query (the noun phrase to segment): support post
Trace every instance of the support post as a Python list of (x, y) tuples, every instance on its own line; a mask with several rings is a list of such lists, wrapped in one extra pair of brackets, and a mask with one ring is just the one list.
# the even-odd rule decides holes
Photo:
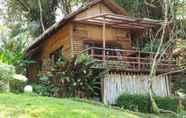
[(89, 49), (91, 50), (91, 56), (94, 60), (95, 57), (94, 56), (94, 49), (93, 48)]
[(107, 23), (103, 22), (103, 29), (102, 33), (103, 45), (103, 61), (107, 60), (106, 59), (106, 50), (105, 52), (106, 46), (106, 24)]
[[(105, 17), (103, 22), (103, 29), (102, 29), (102, 40), (103, 40), (103, 62), (105, 62), (106, 59), (106, 52), (105, 49), (106, 49), (106, 23), (105, 23)], [(105, 78), (104, 79), (101, 79), (101, 89), (102, 91), (101, 91), (101, 94), (102, 94), (102, 99), (105, 105), (106, 104), (106, 100), (105, 100), (105, 93), (104, 92), (105, 92), (104, 87), (105, 85), (104, 85), (105, 83), (104, 83)], [(105, 64), (105, 63), (104, 63)]]

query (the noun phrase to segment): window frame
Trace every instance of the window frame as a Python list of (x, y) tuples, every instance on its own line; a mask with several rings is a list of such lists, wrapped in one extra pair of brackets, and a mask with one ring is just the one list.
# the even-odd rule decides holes
[(56, 49), (56, 50), (51, 53), (50, 53), (49, 57), (50, 55), (50, 60), (51, 60), (53, 64), (57, 64), (55, 63), (61, 58), (59, 57), (63, 56), (64, 52), (64, 47), (62, 46)]

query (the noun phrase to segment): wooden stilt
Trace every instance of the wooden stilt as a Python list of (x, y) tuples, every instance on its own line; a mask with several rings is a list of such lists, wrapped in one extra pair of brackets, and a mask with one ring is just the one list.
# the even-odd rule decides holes
[(103, 45), (103, 61), (107, 60), (106, 59), (106, 51), (105, 53), (106, 45), (106, 24), (107, 23), (103, 22), (103, 29), (102, 33)]

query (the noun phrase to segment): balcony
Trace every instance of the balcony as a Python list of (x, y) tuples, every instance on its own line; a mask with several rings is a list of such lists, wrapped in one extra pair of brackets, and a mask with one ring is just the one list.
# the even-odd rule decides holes
[[(85, 53), (88, 54), (94, 59), (96, 59), (105, 63), (102, 63), (98, 65), (95, 66), (98, 68), (102, 68), (109, 67), (113, 70), (117, 70), (135, 72), (150, 72), (150, 70), (153, 60), (155, 56), (155, 53), (147, 52), (142, 52), (134, 50), (130, 50), (114, 49), (107, 49), (95, 47), (91, 47), (91, 48), (86, 49), (81, 53)], [(157, 73), (164, 73), (169, 72), (173, 70), (175, 70), (176, 66), (172, 62), (172, 61), (166, 58), (166, 55), (164, 55), (164, 58), (158, 63), (157, 68)]]

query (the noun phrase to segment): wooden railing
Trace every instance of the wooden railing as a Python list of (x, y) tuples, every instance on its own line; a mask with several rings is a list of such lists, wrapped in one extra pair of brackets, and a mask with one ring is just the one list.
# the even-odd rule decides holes
[[(86, 49), (80, 53), (88, 53), (93, 59), (97, 59), (104, 62), (120, 62), (120, 63), (122, 67), (124, 63), (126, 65), (125, 70), (132, 71), (138, 71), (149, 72), (155, 56), (155, 53), (149, 52), (144, 52), (133, 50), (112, 49), (106, 49), (94, 47)], [(163, 55), (161, 60), (157, 65), (157, 71), (161, 73), (170, 71), (174, 69), (175, 69), (175, 65), (171, 63), (173, 62), (165, 56), (167, 55)], [(160, 56), (159, 54), (158, 56)], [(118, 66), (120, 66), (119, 64)]]

